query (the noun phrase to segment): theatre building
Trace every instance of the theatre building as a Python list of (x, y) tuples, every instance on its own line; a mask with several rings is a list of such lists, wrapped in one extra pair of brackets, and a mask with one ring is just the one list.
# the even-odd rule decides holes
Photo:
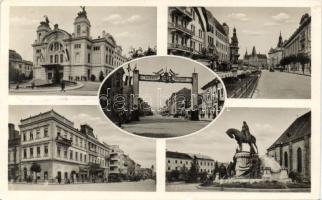
[(107, 159), (109, 150), (107, 146), (99, 142), (93, 134), (93, 129), (87, 125), (82, 125), (80, 130), (74, 128), (74, 123), (51, 109), (50, 111), (26, 118), (21, 120), (19, 126), (21, 134), (21, 161), (20, 165), (21, 175), (21, 181), (27, 180), (28, 177), (36, 178), (36, 173), (31, 171), (31, 166), (35, 163), (39, 164), (41, 169), (40, 173), (37, 173), (37, 179), (41, 181), (56, 182), (58, 177), (62, 178), (62, 182), (69, 180), (73, 180), (74, 182), (89, 181), (93, 179), (98, 180), (107, 180), (109, 167)]
[(279, 163), (282, 167), (287, 169), (289, 173), (293, 171), (301, 174), (305, 180), (310, 180), (311, 170), (311, 112), (307, 112), (307, 113), (297, 118), (267, 150), (268, 156), (275, 158)]
[(73, 23), (74, 27), (74, 33), (69, 33), (62, 29), (56, 23), (53, 28), (50, 25), (49, 20), (46, 16), (46, 20), (41, 22), (36, 31), (37, 35), (36, 39), (32, 45), (33, 49), (34, 77), (35, 80), (43, 80), (42, 82), (48, 83), (60, 81), (62, 79), (71, 81), (86, 80), (98, 81), (102, 73), (104, 77), (115, 68), (123, 63), (127, 60), (122, 54), (122, 48), (116, 42), (112, 35), (102, 30), (102, 35), (94, 39), (91, 35), (91, 23), (83, 6), (83, 10), (78, 13)]

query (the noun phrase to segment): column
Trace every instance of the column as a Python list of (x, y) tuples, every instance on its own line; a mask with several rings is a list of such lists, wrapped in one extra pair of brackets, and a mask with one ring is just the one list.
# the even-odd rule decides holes
[(198, 73), (194, 73), (196, 72), (192, 73), (192, 83), (191, 100), (191, 111), (192, 109), (191, 116), (191, 120), (199, 120), (199, 114), (198, 101)]

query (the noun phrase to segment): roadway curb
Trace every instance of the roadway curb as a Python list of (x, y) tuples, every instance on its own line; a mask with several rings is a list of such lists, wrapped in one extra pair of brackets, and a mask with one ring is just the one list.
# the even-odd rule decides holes
[[(9, 89), (9, 93), (24, 93), (41, 92), (46, 92), (61, 91), (61, 88), (57, 87), (58, 88), (46, 89), (33, 89), (35, 90), (30, 89), (24, 90), (26, 89), (20, 89), (16, 90), (14, 89)], [(84, 87), (84, 85), (85, 84), (78, 82), (76, 86), (68, 87), (65, 88), (65, 91), (73, 90), (78, 89)]]

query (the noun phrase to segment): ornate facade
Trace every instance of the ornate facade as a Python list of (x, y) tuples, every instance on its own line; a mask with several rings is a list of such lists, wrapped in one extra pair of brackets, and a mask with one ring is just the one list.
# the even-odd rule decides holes
[(63, 79), (72, 81), (79, 80), (98, 80), (101, 73), (105, 76), (115, 68), (123, 63), (127, 60), (122, 54), (122, 49), (111, 35), (103, 31), (101, 36), (95, 39), (91, 38), (91, 24), (84, 7), (83, 10), (78, 13), (74, 21), (74, 32), (71, 34), (64, 30), (59, 28), (57, 23), (52, 30), (48, 19), (46, 16), (46, 20), (41, 22), (37, 29), (37, 38), (33, 44), (34, 78), (36, 80), (44, 80), (49, 83), (55, 81)]

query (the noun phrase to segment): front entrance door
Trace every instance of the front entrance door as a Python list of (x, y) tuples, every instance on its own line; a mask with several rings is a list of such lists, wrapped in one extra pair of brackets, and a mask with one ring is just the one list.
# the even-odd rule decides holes
[(88, 69), (87, 72), (87, 80), (90, 80), (90, 69)]

